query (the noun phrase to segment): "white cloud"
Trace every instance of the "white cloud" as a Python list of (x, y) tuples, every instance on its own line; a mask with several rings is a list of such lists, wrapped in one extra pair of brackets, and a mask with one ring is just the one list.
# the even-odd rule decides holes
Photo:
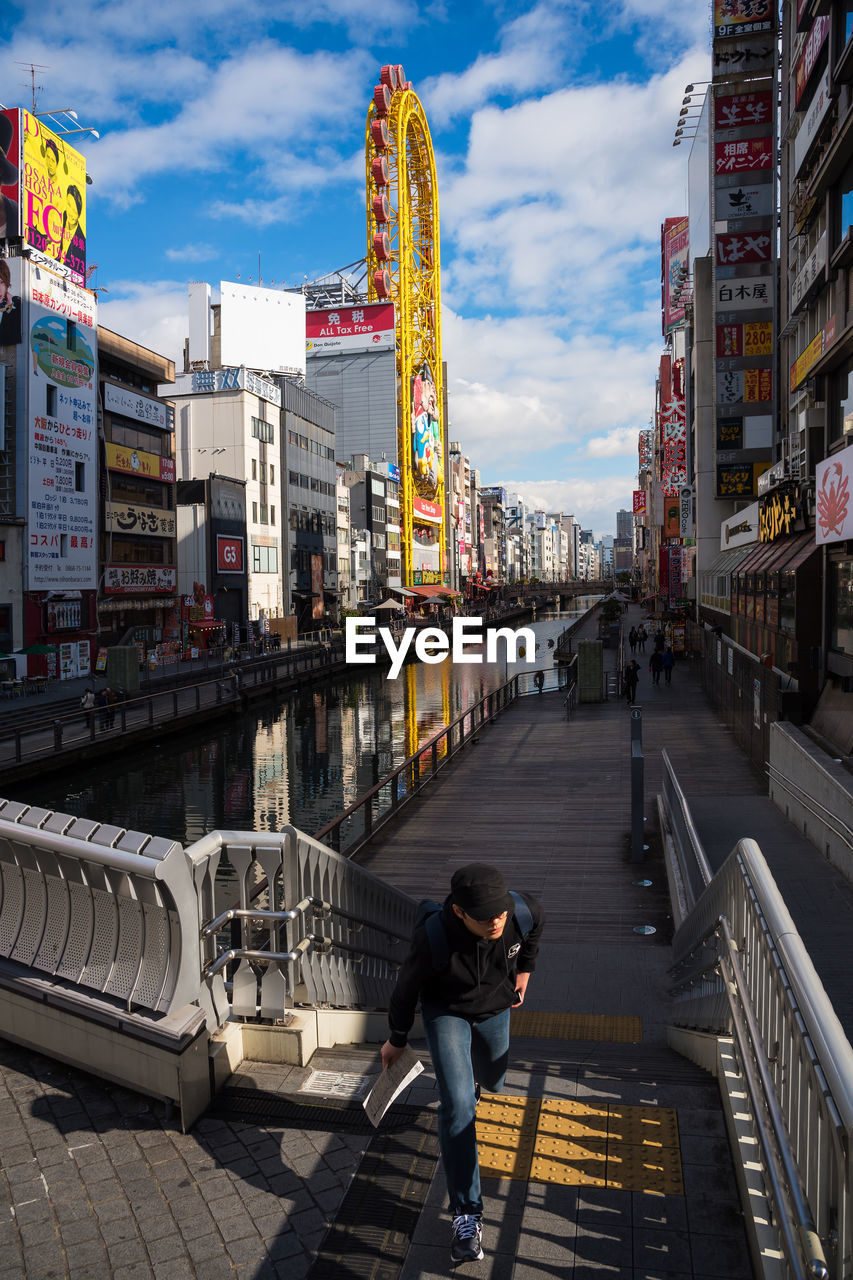
[(218, 251), (214, 245), (197, 242), (178, 247), (167, 248), (164, 255), (168, 260), (178, 262), (184, 261), (189, 262), (206, 261), (218, 256)]
[(615, 429), (602, 436), (592, 436), (586, 442), (585, 449), (587, 456), (594, 458), (605, 458), (636, 454), (637, 444), (638, 426), (632, 425)]
[(619, 508), (631, 510), (631, 495), (636, 482), (629, 473), (617, 476), (598, 477), (594, 480), (581, 479), (538, 481), (500, 479), (494, 482), (505, 487), (508, 492), (517, 492), (532, 509), (574, 515), (582, 528), (592, 528), (597, 536), (614, 532), (615, 513)]
[(188, 330), (188, 304), (186, 283), (167, 280), (157, 282), (117, 281), (110, 284), (108, 300), (101, 294), (98, 323), (150, 349), (175, 361), (178, 370), (183, 369), (183, 349)]

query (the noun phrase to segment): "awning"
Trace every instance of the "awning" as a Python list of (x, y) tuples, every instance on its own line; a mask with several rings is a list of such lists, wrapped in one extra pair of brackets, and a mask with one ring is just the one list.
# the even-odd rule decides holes
[(388, 590), (406, 597), (412, 597), (416, 594), (414, 591), (401, 587), (389, 586)]
[(760, 561), (751, 559), (748, 566), (744, 565), (747, 572), (763, 571), (792, 571), (801, 567), (819, 549), (816, 543), (814, 531), (805, 531), (795, 535), (764, 544), (762, 549), (766, 552)]
[(228, 624), (215, 620), (201, 620), (197, 621), (189, 621), (188, 625), (190, 629), (208, 629), (223, 628)]
[(422, 597), (431, 597), (439, 595), (458, 595), (459, 593), (447, 587), (442, 586), (439, 584), (430, 584), (426, 585), (416, 585), (410, 588), (410, 594)]
[(752, 543), (741, 547), (722, 551), (709, 566), (700, 568), (700, 575), (705, 576), (727, 576), (734, 572), (739, 571), (744, 562), (759, 548), (756, 544)]
[(97, 607), (99, 613), (108, 613), (157, 608), (173, 608), (177, 601), (175, 597), (160, 597), (153, 596), (142, 599), (123, 597), (107, 600), (100, 600)]

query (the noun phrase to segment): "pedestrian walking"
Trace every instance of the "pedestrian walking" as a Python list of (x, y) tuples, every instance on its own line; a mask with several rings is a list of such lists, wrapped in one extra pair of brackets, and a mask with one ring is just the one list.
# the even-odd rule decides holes
[(675, 662), (674, 654), (671, 647), (667, 647), (662, 657), (662, 661), (665, 678), (665, 683), (668, 687), (671, 683), (672, 672)]
[(666, 638), (663, 630), (659, 629), (655, 634), (654, 639), (655, 649), (661, 652), (664, 651), (666, 643)]
[(655, 686), (659, 686), (661, 673), (664, 668), (664, 655), (659, 649), (655, 648), (650, 657), (649, 670), (652, 676), (652, 681)]
[(536, 671), (534, 678), (534, 682), (538, 693), (540, 694), (543, 692), (544, 680), (544, 671), (540, 669)]
[(633, 657), (626, 666), (624, 674), (624, 687), (627, 701), (630, 705), (636, 701), (636, 697), (640, 666)]
[(95, 697), (95, 707), (99, 710), (100, 726), (102, 732), (108, 728), (108, 719), (107, 700), (105, 690), (99, 690)]
[(628, 637), (631, 653), (633, 655), (636, 649), (638, 637), (638, 633), (636, 628), (632, 626), (629, 632)]
[(87, 726), (91, 728), (94, 719), (95, 697), (93, 690), (88, 687), (81, 698), (80, 703), (81, 708), (86, 712), (86, 720)]
[(645, 647), (648, 636), (645, 626), (641, 624), (637, 632), (637, 636), (639, 651), (644, 654), (645, 652)]
[(474, 1115), (481, 1087), (488, 1092), (500, 1093), (508, 1066), (510, 1007), (523, 1003), (535, 961), (544, 920), (541, 906), (531, 895), (507, 892), (501, 873), (487, 864), (473, 863), (458, 869), (452, 877), (450, 892), (443, 904), (422, 903), (408, 956), (402, 965), (389, 1007), (389, 1037), (380, 1050), (384, 1069), (392, 1066), (404, 1050), (419, 1000), (440, 1099), (438, 1123), (439, 1142), (452, 1215), (451, 1262), (482, 1260), (482, 1201)]

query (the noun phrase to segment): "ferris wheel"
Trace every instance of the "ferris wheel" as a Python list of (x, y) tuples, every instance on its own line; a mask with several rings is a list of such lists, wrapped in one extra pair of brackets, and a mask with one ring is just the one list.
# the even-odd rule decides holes
[(444, 584), (446, 567), (443, 530), (446, 427), (444, 420), (440, 309), (439, 212), (435, 162), (430, 133), (423, 107), (399, 64), (383, 66), (367, 115), (365, 148), (366, 176), (368, 291), (369, 301), (392, 301), (395, 306), (402, 569), (404, 585)]

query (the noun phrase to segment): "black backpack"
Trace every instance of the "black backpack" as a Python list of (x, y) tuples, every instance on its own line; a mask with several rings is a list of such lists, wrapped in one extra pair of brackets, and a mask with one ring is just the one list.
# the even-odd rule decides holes
[[(447, 967), (450, 961), (450, 948), (445, 928), (441, 919), (442, 904), (430, 899), (424, 899), (419, 904), (415, 925), (424, 924), (428, 938), (433, 966), (438, 971)], [(514, 903), (513, 915), (524, 939), (530, 933), (534, 924), (533, 914), (527, 903), (518, 892), (509, 891)]]

